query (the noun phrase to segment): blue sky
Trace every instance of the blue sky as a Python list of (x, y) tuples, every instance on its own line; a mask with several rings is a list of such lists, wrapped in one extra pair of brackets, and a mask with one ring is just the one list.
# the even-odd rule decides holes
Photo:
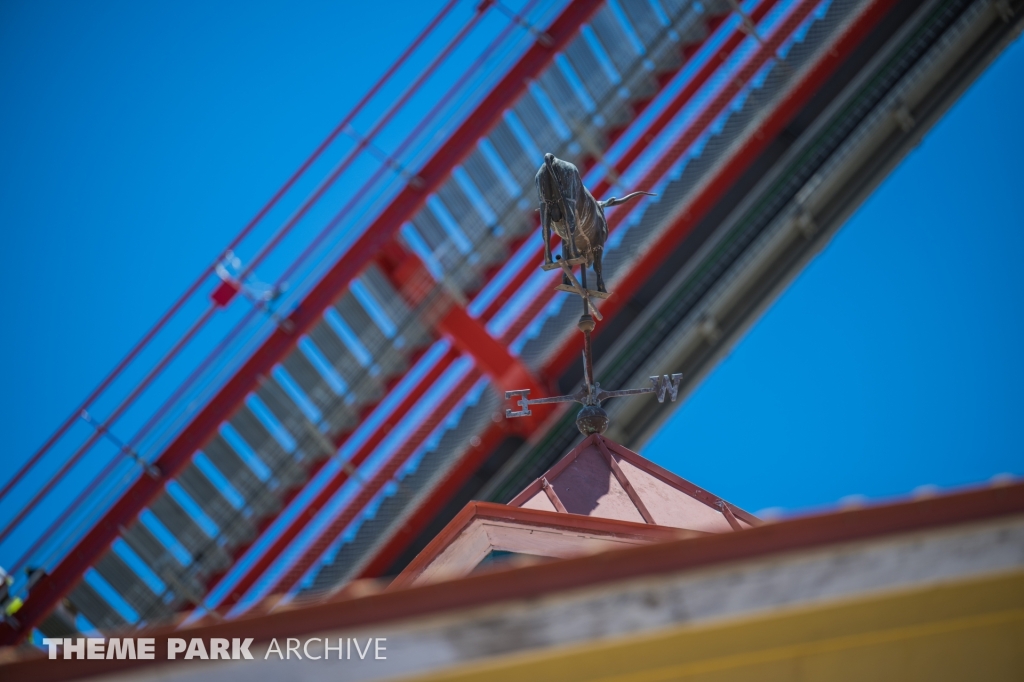
[(400, 20), (389, 19), (387, 30), (353, 31), (352, 25), (378, 25), (381, 16), (371, 4), (323, 2), (282, 3), (122, 2), (57, 3), (45, 2), (0, 2), (0, 190), (0, 265), (7, 286), (0, 344), (5, 386), (17, 387), (0, 397), (0, 409), (9, 448), (20, 460), (35, 450), (255, 214), (438, 11), (438, 3), (404, 3)]
[(878, 499), (907, 493), (921, 486), (951, 487), (983, 482), (1002, 473), (1024, 474), (1024, 144), (1019, 122), (1024, 105), (1024, 42), (1018, 40), (994, 63), (877, 190), (642, 451), (644, 455), (751, 511), (777, 507), (790, 511), (832, 504), (849, 495)]
[[(37, 447), (270, 196), (435, 13), (436, 3), (404, 3), (384, 19), (373, 3), (8, 2), (0, 7), (0, 193), (0, 262), (7, 291), (0, 331), (4, 452), (19, 462)], [(645, 455), (751, 510), (772, 507), (797, 509), (834, 502), (845, 495), (892, 496), (925, 484), (948, 486), (984, 480), (1001, 472), (1024, 473), (1024, 442), (1020, 435), (1024, 294), (1024, 213), (1019, 205), (1024, 139), (1015, 121), (1023, 106), (1024, 46), (1012, 46), (876, 193), (646, 448)]]

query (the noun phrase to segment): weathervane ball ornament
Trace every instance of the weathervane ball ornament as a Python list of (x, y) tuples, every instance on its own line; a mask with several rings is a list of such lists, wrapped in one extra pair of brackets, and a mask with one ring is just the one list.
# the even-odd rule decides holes
[[(584, 336), (583, 362), (584, 378), (583, 386), (575, 394), (529, 400), (529, 389), (506, 391), (505, 399), (518, 398), (519, 410), (506, 409), (506, 419), (532, 415), (529, 405), (565, 402), (579, 402), (584, 406), (577, 415), (576, 424), (582, 435), (604, 433), (609, 425), (608, 415), (601, 407), (601, 402), (610, 398), (655, 393), (663, 403), (667, 393), (672, 402), (676, 401), (681, 374), (651, 376), (652, 387), (604, 392), (593, 378), (591, 334), (602, 316), (592, 299), (605, 299), (610, 296), (605, 287), (602, 269), (602, 254), (609, 230), (603, 209), (626, 202), (641, 195), (655, 196), (647, 192), (634, 192), (624, 197), (598, 201), (583, 184), (578, 168), (572, 163), (559, 159), (548, 153), (536, 176), (544, 251), (543, 270), (562, 269), (562, 283), (555, 289), (579, 295), (583, 303), (583, 313), (577, 325)], [(562, 241), (562, 255), (553, 259), (550, 243), (552, 228)], [(596, 291), (587, 287), (587, 268), (592, 266), (596, 279)], [(574, 274), (572, 268), (581, 265), (579, 281)]]
[(594, 405), (588, 405), (583, 407), (577, 415), (576, 422), (578, 428), (583, 435), (589, 435), (595, 433), (603, 434), (607, 429), (609, 425), (609, 418), (605, 410), (598, 406)]

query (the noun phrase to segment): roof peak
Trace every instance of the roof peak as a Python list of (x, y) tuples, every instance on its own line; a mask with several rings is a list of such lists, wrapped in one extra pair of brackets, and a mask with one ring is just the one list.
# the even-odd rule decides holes
[(598, 433), (589, 435), (507, 505), (471, 501), (396, 578), (389, 590), (464, 576), (471, 572), (496, 551), (519, 562), (536, 562), (679, 538), (729, 532), (757, 525), (760, 520)]
[(760, 521), (752, 515), (600, 434), (595, 433), (587, 437), (509, 502), (510, 506), (614, 519), (709, 532), (726, 532), (756, 525)]

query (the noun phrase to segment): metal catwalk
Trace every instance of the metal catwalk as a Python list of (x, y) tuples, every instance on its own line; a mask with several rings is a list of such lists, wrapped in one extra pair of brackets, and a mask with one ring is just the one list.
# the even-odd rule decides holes
[[(531, 0), (513, 8), (490, 2), (471, 9), (452, 1), (181, 300), (41, 450), (0, 488), (0, 552), (22, 605), (1, 627), (3, 643), (15, 642), (36, 627), (49, 636), (167, 621), (183, 611), (229, 616), (263, 595), (327, 592), (355, 578), (394, 574), (470, 496), (505, 501), (573, 445), (572, 413), (552, 408), (518, 424), (504, 421), (500, 391), (517, 388), (573, 390), (581, 378), (573, 337), (577, 309), (553, 297), (554, 273), (540, 273), (533, 176), (546, 150), (579, 165), (597, 196), (645, 188), (659, 196), (611, 211), (604, 273), (614, 296), (600, 306), (607, 319), (596, 339), (597, 377), (607, 389), (636, 383), (654, 365), (685, 372), (683, 393), (691, 388), (1020, 28), (1023, 2), (848, 0), (775, 2), (583, 1), (541, 6)], [(667, 416), (638, 403), (616, 406), (617, 439), (635, 448)], [(422, 85), (439, 82), (445, 95), (430, 99)]]

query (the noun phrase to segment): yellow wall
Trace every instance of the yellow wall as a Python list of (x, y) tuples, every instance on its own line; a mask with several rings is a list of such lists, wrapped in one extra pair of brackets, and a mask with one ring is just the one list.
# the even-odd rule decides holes
[(580, 645), (539, 654), (511, 656), (415, 679), (502, 682), (533, 680), (632, 682), (679, 680), (717, 682), (772, 682), (924, 680), (1024, 680), (1024, 573), (1018, 573), (930, 588), (910, 590), (813, 608), (795, 609), (703, 627), (681, 626), (648, 635)]

